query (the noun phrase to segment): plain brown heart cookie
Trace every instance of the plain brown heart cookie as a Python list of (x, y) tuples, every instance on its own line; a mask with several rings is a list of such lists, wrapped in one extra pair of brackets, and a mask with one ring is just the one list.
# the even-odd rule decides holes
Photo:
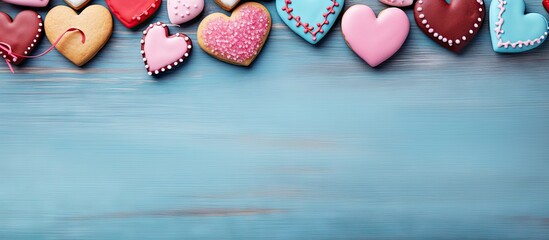
[(85, 34), (86, 40), (84, 44), (82, 44), (81, 34), (77, 32), (71, 32), (66, 34), (59, 42), (56, 47), (58, 51), (77, 66), (82, 66), (94, 57), (108, 41), (113, 31), (113, 23), (112, 16), (106, 7), (99, 5), (91, 5), (83, 10), (79, 15), (73, 10), (66, 6), (57, 6), (50, 10), (45, 19), (44, 25), (47, 38), (53, 44), (68, 28), (75, 28), (79, 29)]

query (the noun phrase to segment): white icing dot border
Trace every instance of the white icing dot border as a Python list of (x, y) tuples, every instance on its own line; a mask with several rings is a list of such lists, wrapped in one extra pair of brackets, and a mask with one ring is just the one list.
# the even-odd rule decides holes
[[(143, 35), (141, 41), (140, 40), (141, 46), (141, 51), (142, 59), (144, 63), (148, 73), (148, 75), (157, 75), (161, 73), (171, 69), (176, 66), (180, 63), (184, 63), (182, 62), (189, 57), (192, 49), (192, 40), (186, 35), (182, 33), (177, 33), (173, 35), (169, 35), (169, 31), (167, 25), (161, 22), (157, 22), (149, 25), (147, 29), (143, 31)], [(167, 37), (182, 37), (186, 41), (188, 50), (182, 57), (173, 63), (163, 67), (159, 70), (151, 71), (147, 62), (146, 55), (144, 50), (145, 40), (148, 32), (152, 27), (160, 26), (164, 28)]]
[[(36, 31), (36, 34), (31, 44), (28, 46), (27, 47), (24, 53), (24, 55), (29, 55), (34, 49), (38, 44), (37, 44), (42, 35), (43, 31), (43, 24), (42, 17), (38, 14), (36, 13), (38, 23), (38, 27)], [(14, 62), (18, 60), (17, 57), (12, 57), (12, 59), (6, 59), (9, 57), (0, 50), (0, 56), (1, 56), (5, 59), (11, 62)], [(17, 17), (16, 15), (15, 19)]]
[[(417, 0), (417, 6), (414, 6), (418, 14), (418, 16), (421, 20), (421, 24), (425, 25), (429, 36), (430, 33), (436, 39), (445, 44), (448, 44), (449, 48), (455, 45), (459, 45), (463, 41), (467, 41), (467, 33), (472, 36), (474, 36), (478, 31), (483, 22), (483, 20), (480, 16), (477, 20), (469, 30), (468, 32), (457, 38), (452, 40), (438, 33), (435, 29), (431, 27), (428, 23), (427, 17), (422, 13), (423, 9), (422, 5), (424, 0)], [(475, 0), (479, 5), (478, 12), (480, 13), (484, 11), (484, 4), (483, 0)]]
[[(504, 34), (503, 25), (504, 24), (503, 13), (506, 11), (505, 6), (507, 2), (503, 0), (498, 0), (499, 3), (497, 7), (500, 10), (498, 14), (498, 20), (495, 24), (496, 28), (494, 30), (496, 34), (496, 38), (498, 39), (497, 47), (499, 48), (503, 47), (507, 49), (510, 45), (513, 48), (519, 47), (520, 48), (525, 47), (530, 45), (533, 46), (536, 44), (540, 45), (548, 34), (548, 31), (545, 31), (543, 35), (533, 40), (527, 39), (529, 40), (522, 41), (524, 40), (519, 40), (515, 42), (508, 41), (504, 42), (502, 40), (500, 35)], [(549, 27), (546, 29), (549, 30)]]

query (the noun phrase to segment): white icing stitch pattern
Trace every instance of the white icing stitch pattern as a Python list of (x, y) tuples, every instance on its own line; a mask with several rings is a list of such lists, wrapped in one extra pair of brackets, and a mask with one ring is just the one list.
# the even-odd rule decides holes
[(543, 35), (539, 37), (532, 40), (529, 39), (525, 41), (519, 40), (515, 42), (508, 41), (504, 42), (502, 41), (501, 36), (504, 32), (503, 27), (504, 20), (503, 18), (503, 14), (505, 11), (505, 4), (507, 4), (507, 2), (503, 0), (498, 0), (499, 3), (497, 7), (500, 9), (498, 16), (498, 22), (495, 23), (496, 27), (497, 26), (494, 30), (496, 34), (497, 39), (499, 40), (498, 43), (498, 47), (503, 47), (508, 48), (510, 45), (513, 49), (517, 47), (521, 48), (524, 46), (529, 46), (529, 45), (533, 46), (536, 44), (541, 44), (541, 41), (549, 34), (546, 30)]

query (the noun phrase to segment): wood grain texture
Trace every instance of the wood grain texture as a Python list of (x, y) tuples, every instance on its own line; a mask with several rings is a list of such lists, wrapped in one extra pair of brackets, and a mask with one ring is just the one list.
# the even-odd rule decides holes
[[(547, 239), (549, 235), (549, 81), (546, 77), (549, 60), (549, 45), (545, 44), (532, 52), (518, 55), (499, 55), (492, 52), (486, 22), (474, 42), (460, 55), (453, 54), (428, 39), (413, 22), (410, 36), (401, 51), (378, 69), (372, 69), (350, 51), (343, 40), (338, 26), (317, 46), (311, 46), (282, 24), (274, 8), (274, 1), (266, 1), (274, 22), (271, 35), (262, 53), (250, 68), (236, 67), (216, 60), (197, 48), (184, 66), (159, 79), (148, 77), (139, 53), (141, 29), (127, 30), (115, 19), (115, 32), (106, 47), (85, 67), (77, 68), (55, 51), (37, 60), (30, 60), (13, 75), (4, 67), (0, 67), (0, 239), (405, 239), (518, 239)], [(189, 35), (195, 43), (198, 20), (177, 29)], [(378, 1), (346, 1), (346, 7), (360, 3), (369, 4), (377, 13), (384, 8)], [(547, 15), (539, 1), (527, 0), (527, 10)], [(14, 14), (23, 9), (0, 2), (0, 10)], [(222, 11), (212, 0), (207, 0), (206, 14)], [(152, 21), (168, 21), (164, 2), (162, 10)], [(38, 51), (44, 50), (50, 45), (44, 40)], [(53, 0), (49, 7), (65, 3), (60, 0)], [(408, 16), (413, 19), (411, 8), (406, 10)]]

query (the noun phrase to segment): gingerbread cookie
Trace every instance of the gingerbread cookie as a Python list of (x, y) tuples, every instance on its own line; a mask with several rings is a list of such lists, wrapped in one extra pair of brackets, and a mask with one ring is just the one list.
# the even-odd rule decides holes
[(230, 11), (236, 7), (240, 1), (241, 0), (215, 0), (216, 3), (222, 8), (227, 11)]
[(525, 14), (525, 4), (523, 0), (492, 0), (490, 8), (490, 29), (492, 46), (495, 52), (504, 53), (517, 53), (531, 50), (539, 46), (544, 42), (548, 35), (548, 24), (546, 18), (540, 14), (534, 13)]
[(162, 2), (161, 0), (106, 0), (107, 5), (116, 17), (122, 24), (128, 28), (132, 28), (144, 22), (158, 11)]
[(351, 49), (372, 67), (376, 67), (396, 53), (401, 47), (405, 41), (409, 33), (410, 25), (408, 18), (405, 12), (397, 8), (389, 8), (380, 12), (377, 18), (373, 10), (369, 7), (365, 5), (354, 5), (345, 12), (342, 19), (341, 27), (345, 40)]
[(45, 29), (47, 38), (53, 43), (68, 29), (73, 28), (79, 29), (85, 34), (86, 40), (84, 44), (82, 44), (80, 33), (74, 32), (69, 33), (58, 42), (56, 48), (59, 52), (72, 62), (78, 66), (82, 66), (92, 59), (107, 42), (112, 33), (113, 27), (112, 15), (106, 8), (100, 5), (91, 5), (83, 10), (79, 15), (71, 8), (64, 6), (57, 6), (50, 10), (45, 19)]
[(483, 0), (452, 0), (449, 5), (445, 0), (418, 0), (414, 7), (414, 12), (415, 20), (418, 26), (427, 36), (440, 45), (458, 54), (463, 48), (469, 44), (479, 31), (483, 23), (485, 14), (485, 8)]
[(197, 31), (197, 35), (199, 44), (202, 49), (209, 54), (214, 57), (231, 64), (246, 66), (250, 65), (260, 52), (270, 32), (272, 22), (269, 12), (263, 5), (253, 2), (248, 2), (238, 7), (230, 17), (220, 13), (215, 13), (208, 16), (201, 22)]
[(171, 24), (182, 24), (191, 20), (198, 16), (203, 11), (204, 7), (204, 0), (168, 0), (167, 3), (168, 14)]
[[(26, 10), (21, 12), (12, 20), (10, 16), (4, 12), (0, 12), (0, 47), (7, 49), (11, 49), (12, 52), (18, 55), (27, 56), (38, 46), (43, 34), (43, 25), (41, 16), (35, 12), (30, 10)], [(15, 64), (19, 64), (25, 59), (22, 57), (11, 56), (4, 50), (0, 49), (0, 56), (5, 59), (5, 60)]]
[(91, 0), (64, 0), (69, 6), (76, 10), (79, 10), (86, 6)]
[(335, 23), (344, 6), (344, 0), (276, 0), (276, 8), (279, 15), (285, 24), (302, 38), (312, 44), (318, 43), (330, 30)]
[(48, 5), (49, 1), (50, 0), (2, 0), (5, 2), (13, 4), (22, 6), (35, 7), (44, 7)]
[(192, 41), (188, 36), (182, 33), (177, 33), (174, 35), (170, 35), (168, 27), (164, 23), (159, 22), (150, 25), (143, 33), (143, 36), (141, 42), (141, 53), (147, 70), (149, 75), (158, 74), (170, 70), (174, 67), (184, 62), (185, 59), (189, 57), (192, 49)]

